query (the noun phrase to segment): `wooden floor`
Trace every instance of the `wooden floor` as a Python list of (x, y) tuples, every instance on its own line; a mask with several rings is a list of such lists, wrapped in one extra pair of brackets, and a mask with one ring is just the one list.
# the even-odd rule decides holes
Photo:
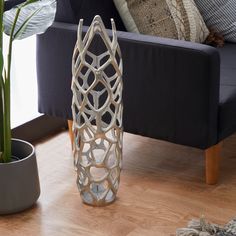
[(207, 186), (204, 182), (204, 166), (203, 151), (129, 134), (125, 134), (124, 141), (124, 161), (120, 187), (117, 199), (115, 203), (104, 208), (95, 208), (82, 204), (77, 189), (75, 182), (76, 177), (73, 169), (69, 138), (67, 132), (63, 132), (37, 144), (37, 151), (42, 193), (37, 205), (33, 208), (23, 213), (15, 215), (0, 217), (0, 236), (85, 236), (89, 235), (94, 236), (133, 236), (137, 235), (148, 236), (175, 235), (175, 228), (184, 227), (190, 219), (204, 215), (211, 221), (222, 224), (236, 215), (236, 136), (231, 137), (225, 141), (223, 146), (221, 175), (220, 184), (213, 186)]

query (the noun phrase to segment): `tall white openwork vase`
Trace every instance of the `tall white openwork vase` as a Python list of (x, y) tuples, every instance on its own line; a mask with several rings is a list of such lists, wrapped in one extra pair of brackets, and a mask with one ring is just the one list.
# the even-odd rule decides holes
[(114, 201), (119, 187), (122, 153), (122, 141), (123, 137), (122, 120), (123, 107), (122, 100), (122, 91), (123, 87), (122, 78), (122, 62), (121, 53), (117, 38), (114, 20), (111, 18), (113, 40), (110, 39), (100, 16), (95, 17), (85, 36), (82, 37), (83, 20), (80, 20), (78, 28), (78, 38), (75, 46), (72, 63), (72, 74), (73, 72), (72, 86), (73, 98), (72, 103), (74, 142), (74, 162), (77, 172), (77, 183), (83, 202), (90, 205), (101, 206), (108, 204)]

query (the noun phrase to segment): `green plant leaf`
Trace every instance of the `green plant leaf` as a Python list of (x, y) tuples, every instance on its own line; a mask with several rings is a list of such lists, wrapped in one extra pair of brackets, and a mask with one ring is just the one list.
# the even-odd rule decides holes
[(13, 36), (13, 39), (23, 39), (31, 36), (35, 34), (39, 34), (44, 33), (49, 26), (53, 23), (55, 17), (56, 9), (56, 0), (28, 0), (28, 1), (15, 7), (10, 10), (5, 12), (3, 17), (4, 31), (7, 35), (10, 35), (18, 7), (22, 9), (21, 10), (18, 18), (16, 24)]
[(4, 144), (4, 135), (3, 124), (4, 120), (3, 116), (4, 114), (3, 105), (4, 93), (3, 95), (4, 86), (2, 74), (3, 72), (3, 64), (4, 66), (2, 50), (0, 47), (0, 162), (1, 162), (3, 150)]
[(3, 57), (2, 49), (3, 45), (3, 16), (4, 0), (0, 0), (0, 162), (3, 162), (4, 142), (4, 135), (3, 124), (4, 120), (3, 105), (3, 99), (4, 95), (3, 92), (4, 88), (3, 77), (2, 78), (4, 64)]
[(0, 48), (0, 75), (2, 75), (4, 62), (3, 61), (3, 57), (2, 48)]
[(3, 16), (4, 4), (4, 0), (0, 0), (0, 48), (4, 47), (3, 46)]

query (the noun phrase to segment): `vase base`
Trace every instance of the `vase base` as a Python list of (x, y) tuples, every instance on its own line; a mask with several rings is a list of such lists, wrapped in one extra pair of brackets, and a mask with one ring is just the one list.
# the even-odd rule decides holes
[(84, 204), (92, 206), (100, 207), (102, 206), (106, 206), (112, 203), (116, 200), (116, 193), (113, 193), (110, 189), (107, 193), (102, 196), (103, 195), (95, 195), (90, 192), (85, 192), (81, 193), (81, 197)]
[(112, 201), (108, 202), (100, 202), (94, 203), (96, 202), (91, 203), (87, 202), (83, 199), (82, 200), (83, 204), (93, 207), (103, 207), (108, 206), (112, 204), (116, 201), (116, 199), (115, 197)]

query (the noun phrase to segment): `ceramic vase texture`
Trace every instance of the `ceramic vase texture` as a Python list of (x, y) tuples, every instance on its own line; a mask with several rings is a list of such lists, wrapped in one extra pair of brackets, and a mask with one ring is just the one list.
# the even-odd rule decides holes
[(27, 209), (34, 205), (39, 197), (40, 193), (40, 187), (36, 157), (34, 147), (29, 143), (22, 140), (16, 139), (12, 139), (12, 149), (13, 161), (9, 163), (0, 163), (0, 214), (10, 214), (19, 212)]
[(82, 34), (83, 20), (80, 20), (78, 28), (78, 36), (73, 55), (72, 64), (72, 89), (73, 95), (72, 104), (74, 145), (73, 150), (74, 156), (74, 162), (77, 173), (77, 185), (84, 203), (95, 206), (104, 206), (114, 201), (119, 187), (122, 156), (123, 137), (122, 118), (123, 111), (122, 96), (123, 84), (122, 80), (123, 66), (121, 53), (117, 38), (115, 23), (111, 18), (112, 32), (112, 39), (110, 39), (100, 16), (95, 16), (91, 25), (83, 38)]

